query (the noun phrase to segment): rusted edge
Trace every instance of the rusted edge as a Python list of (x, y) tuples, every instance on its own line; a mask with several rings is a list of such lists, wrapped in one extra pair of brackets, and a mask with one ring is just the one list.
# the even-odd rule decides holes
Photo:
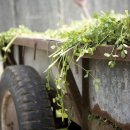
[(105, 118), (113, 123), (119, 127), (123, 130), (130, 130), (130, 123), (123, 124), (123, 123), (118, 122), (110, 116), (107, 112), (108, 111), (105, 111), (101, 110), (99, 105), (97, 103), (90, 111), (91, 113), (97, 116), (101, 116), (101, 117)]

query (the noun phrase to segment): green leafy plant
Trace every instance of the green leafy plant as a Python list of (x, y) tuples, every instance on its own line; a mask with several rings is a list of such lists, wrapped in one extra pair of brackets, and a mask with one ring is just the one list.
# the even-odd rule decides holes
[[(84, 55), (85, 54), (89, 55), (93, 55), (97, 47), (101, 45), (113, 45), (113, 49), (111, 53), (106, 53), (103, 55), (107, 57), (111, 60), (108, 63), (108, 67), (113, 68), (116, 64), (116, 58), (120, 57), (122, 58), (126, 58), (128, 51), (127, 53), (127, 48), (130, 42), (130, 17), (127, 11), (126, 11), (124, 15), (112, 13), (103, 13), (100, 15), (96, 15), (96, 17), (94, 17), (92, 21), (87, 20), (80, 22), (83, 24), (78, 24), (78, 29), (77, 26), (73, 29), (73, 27), (69, 32), (64, 30), (64, 32), (60, 31), (59, 31), (58, 35), (60, 38), (64, 38), (65, 40), (64, 44), (62, 46), (56, 47), (58, 48), (55, 53), (54, 53), (49, 57), (54, 60), (50, 66), (52, 67), (53, 65), (58, 63), (61, 68), (60, 72), (60, 78), (57, 78), (56, 82), (56, 86), (58, 86), (62, 92), (61, 97), (63, 97), (65, 91), (64, 91), (66, 87), (70, 87), (68, 81), (66, 81), (67, 72), (70, 68), (70, 64), (75, 64), (79, 67), (78, 62)], [(93, 77), (89, 70), (85, 70), (86, 72), (85, 78), (86, 77), (91, 76), (94, 78), (93, 83), (97, 92), (99, 91), (100, 84), (100, 80)]]
[(23, 35), (27, 35), (32, 34), (31, 30), (30, 30), (27, 28), (23, 26), (19, 26), (18, 28), (11, 28), (6, 32), (1, 32), (0, 35), (0, 52), (4, 51), (5, 55), (1, 58), (3, 58), (3, 62), (5, 62), (7, 57), (6, 56), (7, 53), (10, 53), (10, 47), (11, 47), (13, 43), (16, 38)]

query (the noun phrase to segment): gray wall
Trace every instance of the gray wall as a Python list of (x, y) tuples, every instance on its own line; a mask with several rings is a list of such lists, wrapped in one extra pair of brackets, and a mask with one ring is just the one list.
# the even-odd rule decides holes
[(73, 0), (0, 0), (0, 31), (4, 31), (8, 29), (11, 27), (17, 26), (22, 24), (32, 29), (32, 30), (41, 31), (45, 30), (49, 28), (56, 28), (58, 25), (58, 23), (62, 23), (63, 21), (68, 22), (72, 21), (73, 20), (80, 19), (81, 10), (80, 9), (74, 2)]
[(14, 11), (14, 6), (12, 1), (10, 0), (0, 0), (0, 31), (2, 31), (7, 29), (12, 26), (15, 26), (15, 22)]
[(88, 4), (89, 12), (91, 12), (91, 14), (94, 12), (98, 12), (102, 10), (103, 11), (107, 11), (116, 10), (114, 11), (122, 13), (126, 10), (129, 10), (130, 8), (130, 0), (87, 0)]
[[(11, 27), (17, 26), (22, 24), (32, 29), (33, 30), (39, 31), (43, 31), (49, 28), (56, 28), (58, 25), (58, 23), (67, 22), (67, 23), (73, 21), (71, 20), (76, 20), (81, 19), (81, 16), (82, 12), (80, 8), (75, 4), (74, 5), (74, 0), (0, 0), (0, 31), (4, 31), (10, 28)], [(113, 9), (117, 11), (115, 12), (124, 12), (125, 9), (129, 9), (130, 5), (130, 0), (87, 0), (87, 3), (88, 9), (91, 14), (96, 11), (98, 11), (99, 13), (100, 10), (109, 11)]]

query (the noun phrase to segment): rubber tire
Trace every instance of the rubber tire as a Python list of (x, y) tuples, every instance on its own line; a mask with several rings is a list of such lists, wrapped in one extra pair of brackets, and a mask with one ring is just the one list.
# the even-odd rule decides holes
[[(0, 86), (0, 107), (2, 102), (4, 93), (8, 90), (10, 92), (14, 102), (18, 119), (19, 126), (19, 130), (55, 130), (54, 122), (53, 118), (53, 114), (51, 108), (50, 101), (48, 95), (46, 91), (45, 84), (39, 75), (33, 68), (28, 66), (20, 65), (21, 66), (17, 66), (7, 67), (4, 72), (1, 79)], [(1, 107), (0, 109), (0, 118), (1, 116)]]

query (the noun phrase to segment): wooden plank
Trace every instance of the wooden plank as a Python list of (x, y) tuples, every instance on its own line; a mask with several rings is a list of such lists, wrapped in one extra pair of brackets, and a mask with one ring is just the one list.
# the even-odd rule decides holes
[(63, 41), (55, 39), (44, 39), (41, 37), (19, 37), (15, 39), (14, 44), (14, 45), (27, 46), (25, 47), (35, 48), (36, 43), (37, 45), (37, 49), (41, 50), (45, 50), (49, 52), (54, 52), (55, 50), (56, 49), (51, 49), (51, 46), (54, 45), (60, 45)]
[[(90, 55), (86, 54), (82, 57), (84, 58), (97, 59), (112, 60), (109, 58), (104, 56), (104, 53), (111, 53), (114, 47), (115, 46), (110, 45), (108, 46), (98, 46), (95, 52), (94, 51), (94, 55)], [(114, 60), (129, 61), (130, 61), (130, 46), (126, 48), (126, 49), (128, 53), (126, 57), (124, 58), (119, 57), (115, 58), (111, 58)], [(116, 54), (121, 54), (119, 52)], [(115, 49), (114, 52), (116, 51)]]
[(69, 84), (69, 87), (66, 89), (70, 92), (69, 93), (71, 96), (73, 103), (74, 106), (73, 106), (76, 113), (76, 115), (79, 121), (79, 124), (82, 124), (82, 98), (78, 89), (78, 87), (76, 83), (73, 75), (71, 70), (69, 70), (67, 74), (67, 80)]
[[(45, 39), (38, 37), (34, 38), (36, 37), (18, 37), (14, 42), (15, 45), (19, 45), (28, 47), (35, 48), (36, 43), (37, 45), (37, 49), (49, 51), (47, 52), (54, 52), (55, 50), (56, 49), (51, 49), (51, 46), (54, 45), (58, 46), (62, 44), (63, 44), (64, 41), (55, 39)], [(104, 53), (111, 53), (114, 47), (113, 45), (108, 45), (110, 46), (98, 46), (95, 52), (94, 51), (94, 55), (90, 55), (86, 54), (82, 57), (84, 58), (101, 59), (110, 60), (110, 58), (104, 56)], [(120, 57), (116, 58), (112, 58), (115, 60), (128, 61), (130, 61), (130, 46), (125, 49), (129, 52), (128, 53), (127, 55), (124, 59)], [(119, 53), (120, 52), (116, 53), (119, 54)], [(115, 49), (114, 52), (116, 51)]]

